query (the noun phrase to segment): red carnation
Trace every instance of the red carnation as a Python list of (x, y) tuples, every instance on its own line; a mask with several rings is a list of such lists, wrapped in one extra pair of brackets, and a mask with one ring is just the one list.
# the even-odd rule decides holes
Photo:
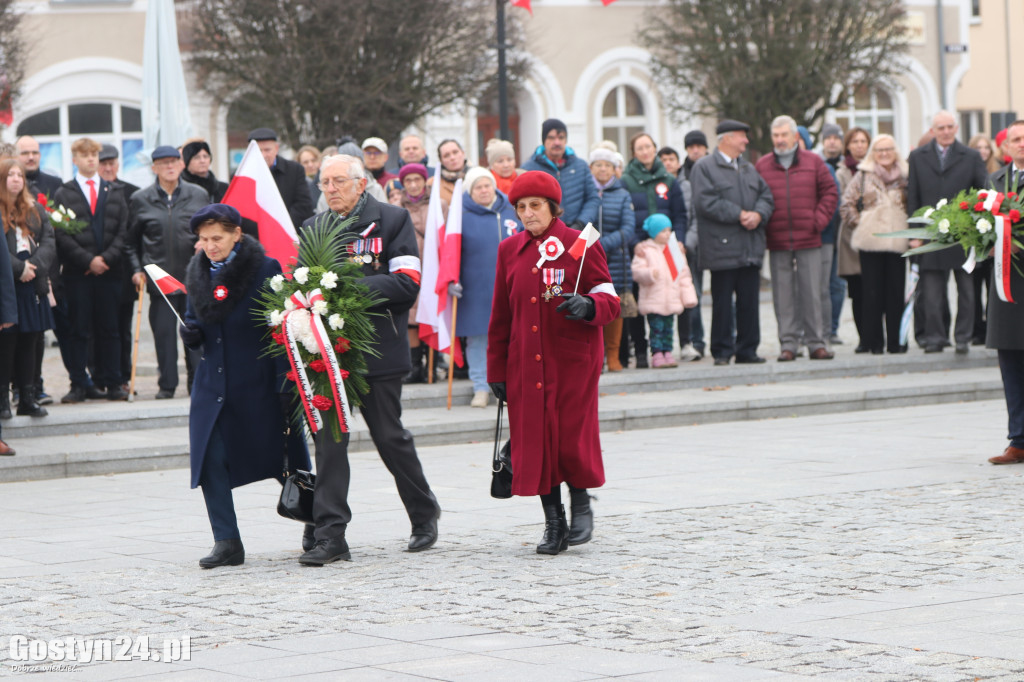
[(1017, 197), (1018, 196), (1017, 193), (1013, 192), (1010, 192), (1006, 195), (1011, 199), (1013, 199)]
[(323, 411), (330, 410), (333, 406), (333, 401), (325, 396), (321, 395), (315, 395), (311, 401), (313, 406), (317, 409)]
[(1009, 217), (1012, 224), (1019, 222), (1021, 216), (1020, 212), (1016, 209), (1011, 209), (1009, 212)]
[(327, 366), (324, 360), (320, 359), (316, 359), (309, 363), (309, 368), (316, 372), (321, 373), (327, 371)]
[(351, 345), (349, 340), (343, 337), (338, 337), (334, 346), (334, 350), (339, 353), (344, 353), (348, 351)]
[(339, 368), (340, 374), (343, 380), (348, 378), (350, 376), (350, 372), (344, 369)]
[(45, 206), (47, 205), (48, 201), (47, 197), (43, 194), (42, 193), (38, 193), (36, 198), (39, 203)]
[(974, 206), (974, 211), (978, 212), (982, 212), (984, 209), (984, 203), (982, 202), (977, 202)]
[(959, 204), (960, 209), (965, 211), (968, 210), (969, 206), (967, 202), (965, 201)]
[(292, 371), (287, 372), (285, 376), (287, 380), (297, 383), (298, 379), (297, 374), (295, 370), (290, 370)]
[(285, 345), (286, 341), (284, 333), (278, 332), (272, 332), (271, 335), (272, 339), (279, 345)]

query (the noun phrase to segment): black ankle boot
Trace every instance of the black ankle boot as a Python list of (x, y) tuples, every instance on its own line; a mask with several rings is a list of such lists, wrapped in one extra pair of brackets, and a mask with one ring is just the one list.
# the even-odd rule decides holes
[(591, 497), (586, 489), (574, 489), (570, 488), (571, 502), (570, 508), (571, 512), (571, 521), (567, 544), (571, 546), (587, 543), (591, 540), (593, 527), (593, 514), (590, 503)]
[(315, 527), (313, 524), (305, 524), (301, 545), (304, 552), (308, 552), (315, 546), (316, 542), (314, 535)]
[(540, 554), (556, 555), (568, 548), (568, 525), (566, 521), (564, 506), (560, 505), (547, 505), (543, 507), (545, 518), (545, 528), (542, 541), (536, 548), (536, 552)]
[(228, 566), (241, 565), (244, 561), (245, 551), (240, 539), (226, 540), (216, 541), (214, 546), (209, 555), (200, 559), (199, 562), (200, 566), (205, 569), (222, 566)]
[(17, 411), (17, 415), (21, 416), (40, 417), (47, 416), (48, 411), (36, 402), (34, 386), (25, 386), (20, 389)]
[(11, 410), (10, 394), (6, 387), (2, 391), (2, 396), (0, 396), (0, 419), (9, 419), (13, 417)]
[(410, 356), (412, 367), (411, 371), (403, 379), (403, 384), (426, 383), (426, 373), (423, 366), (424, 350), (424, 345), (419, 346), (410, 348)]

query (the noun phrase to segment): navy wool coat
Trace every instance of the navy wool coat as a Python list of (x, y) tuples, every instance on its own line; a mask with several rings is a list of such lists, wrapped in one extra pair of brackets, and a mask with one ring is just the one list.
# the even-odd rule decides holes
[[(291, 393), (294, 387), (284, 384), (288, 361), (282, 356), (264, 357), (268, 326), (253, 315), (260, 288), (267, 279), (282, 272), (279, 263), (265, 256), (263, 247), (249, 236), (243, 236), (237, 256), (211, 281), (209, 258), (202, 251), (192, 258), (187, 271), (188, 304), (185, 321), (202, 330), (202, 357), (196, 369), (191, 398), (189, 425), (190, 437), (191, 488), (199, 486), (203, 462), (213, 429), (219, 427), (226, 448), (231, 486), (236, 487), (264, 479), (282, 477), (285, 421), (278, 394), (285, 388)], [(288, 443), (290, 469), (310, 470), (310, 463), (302, 428), (295, 420)], [(213, 297), (213, 288), (221, 284), (228, 289), (227, 298), (220, 302)]]
[(594, 223), (601, 234), (600, 242), (606, 253), (607, 263), (613, 285), (620, 296), (632, 287), (631, 265), (634, 248), (638, 242), (635, 227), (634, 209), (630, 194), (619, 180), (615, 179), (608, 188), (598, 191), (600, 201), (598, 221)]
[(493, 204), (490, 208), (479, 205), (471, 199), (468, 191), (463, 198), (462, 244), (460, 279), (464, 292), (458, 304), (457, 325), (456, 333), (460, 336), (487, 335), (492, 305), (499, 243), (522, 229), (515, 212), (505, 195), (499, 191)]

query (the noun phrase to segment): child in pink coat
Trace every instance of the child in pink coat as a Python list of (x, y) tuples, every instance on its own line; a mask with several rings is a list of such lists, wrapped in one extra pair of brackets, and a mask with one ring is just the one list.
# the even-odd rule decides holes
[(698, 300), (682, 246), (673, 237), (671, 221), (666, 215), (654, 213), (643, 222), (643, 227), (650, 237), (637, 245), (632, 263), (633, 278), (639, 285), (638, 307), (640, 314), (647, 314), (650, 331), (650, 342), (652, 354), (652, 368), (676, 367), (677, 363), (672, 356), (675, 322), (673, 316), (698, 305)]

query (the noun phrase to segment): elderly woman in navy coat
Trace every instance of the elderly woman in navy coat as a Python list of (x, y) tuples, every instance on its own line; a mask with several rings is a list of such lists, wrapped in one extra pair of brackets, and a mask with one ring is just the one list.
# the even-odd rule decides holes
[(487, 358), (488, 326), (491, 313), (498, 248), (501, 241), (517, 233), (521, 228), (514, 209), (504, 194), (497, 190), (494, 177), (488, 169), (475, 167), (467, 172), (464, 184), (466, 191), (463, 198), (462, 227), (462, 249), (460, 282), (451, 286), (451, 293), (459, 297), (456, 334), (466, 338), (469, 373), (475, 391), (470, 406), (482, 408), (487, 407), (490, 391), (487, 381)]
[[(290, 393), (286, 393), (284, 358), (264, 356), (266, 324), (253, 316), (263, 282), (282, 271), (277, 261), (266, 256), (260, 243), (242, 233), (240, 213), (226, 204), (212, 204), (196, 212), (190, 223), (202, 250), (193, 257), (187, 271), (188, 308), (180, 335), (187, 348), (203, 350), (192, 389), (189, 426), (190, 436), (191, 487), (201, 486), (216, 543), (211, 553), (198, 562), (204, 568), (244, 563), (244, 550), (237, 524), (231, 492), (234, 487), (269, 478), (281, 479)], [(309, 456), (299, 423), (293, 421), (287, 443), (290, 469), (310, 470)], [(307, 526), (302, 543), (312, 546), (312, 528)]]

